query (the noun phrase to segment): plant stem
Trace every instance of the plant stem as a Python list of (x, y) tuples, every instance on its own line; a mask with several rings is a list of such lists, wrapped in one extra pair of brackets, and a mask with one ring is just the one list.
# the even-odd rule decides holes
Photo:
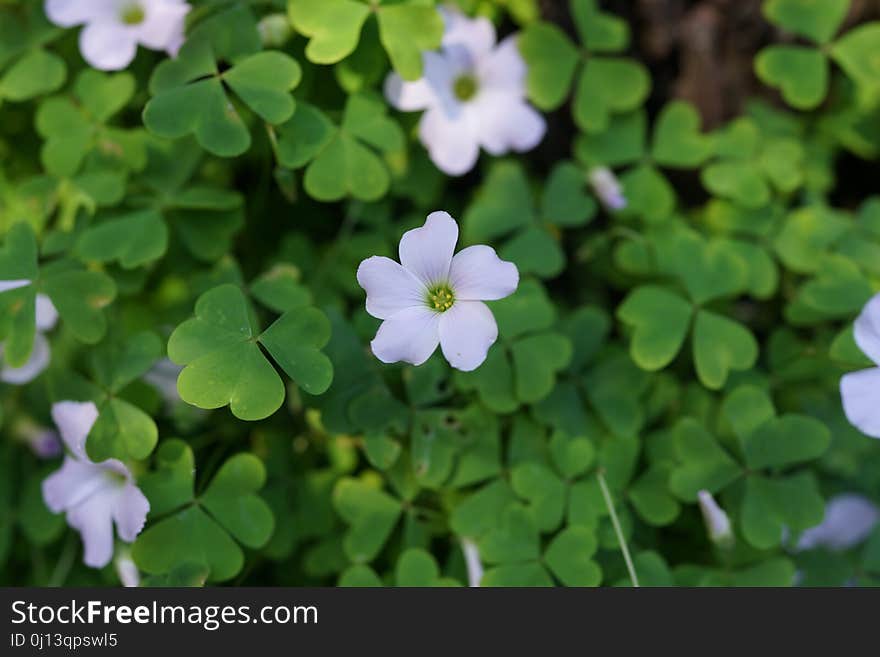
[(640, 587), (638, 579), (632, 559), (618, 519), (608, 486), (604, 476), (604, 471), (601, 467), (597, 472), (597, 477), (604, 499), (605, 503), (610, 515), (612, 522), (621, 550), (633, 587), (638, 588)]
[(51, 575), (47, 584), (48, 587), (58, 587), (63, 585), (67, 578), (73, 565), (76, 552), (76, 536), (72, 533), (68, 531), (68, 535), (58, 561)]

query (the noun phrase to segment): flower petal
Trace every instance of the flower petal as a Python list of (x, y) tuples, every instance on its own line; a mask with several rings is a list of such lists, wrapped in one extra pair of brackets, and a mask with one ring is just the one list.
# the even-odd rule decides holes
[(119, 537), (125, 542), (133, 542), (143, 528), (150, 506), (147, 499), (137, 486), (129, 482), (116, 497), (112, 512)]
[(40, 331), (48, 331), (55, 327), (58, 319), (58, 312), (49, 297), (43, 294), (37, 294), (35, 299), (36, 317), (36, 328)]
[(85, 461), (89, 461), (85, 451), (85, 441), (99, 415), (98, 410), (93, 402), (62, 401), (53, 404), (51, 413), (54, 421), (59, 430), (62, 438), (70, 451), (78, 458)]
[(31, 284), (31, 281), (26, 279), (19, 279), (15, 280), (8, 280), (0, 281), (0, 293), (6, 292), (12, 290), (27, 286)]
[(456, 299), (464, 301), (477, 300), (497, 300), (508, 296), (516, 290), (519, 282), (519, 274), (515, 264), (500, 259), (494, 249), (485, 245), (475, 245), (462, 250), (453, 257), (449, 277)]
[(865, 434), (875, 438), (880, 438), (880, 368), (872, 368), (849, 373), (842, 377), (840, 383), (840, 390), (843, 407), (847, 420)]
[(79, 531), (84, 545), (84, 561), (86, 565), (95, 568), (102, 568), (110, 562), (113, 552), (112, 510), (113, 496), (106, 494), (97, 494), (90, 497), (82, 503), (68, 511), (67, 516), (68, 525)]
[(472, 65), (479, 61), (490, 53), (496, 42), (496, 35), (494, 25), (486, 17), (469, 18), (459, 11), (448, 7), (440, 7), (439, 10), (443, 17), (445, 25), (442, 43), (443, 49), (452, 50), (462, 49), (467, 53)]
[(860, 349), (876, 364), (880, 365), (880, 294), (876, 294), (866, 304), (857, 318), (854, 325), (854, 334), (855, 340)]
[(126, 68), (135, 57), (137, 45), (136, 36), (137, 32), (117, 22), (112, 22), (108, 20), (88, 23), (82, 30), (79, 37), (80, 50), (84, 59), (94, 68), (101, 70), (118, 70)]
[(143, 22), (137, 26), (137, 35), (136, 40), (145, 46), (155, 50), (169, 50), (175, 41), (182, 38), (185, 18), (190, 9), (188, 3), (167, 1), (161, 2), (151, 2), (144, 6), (145, 14)]
[(451, 308), (442, 314), (439, 325), (440, 344), (443, 354), (452, 367), (464, 371), (472, 371), (481, 365), (485, 359), (488, 351), (497, 338), (498, 334), (497, 324), (489, 308), (481, 301), (457, 301)]
[(453, 117), (436, 107), (431, 107), (423, 114), (419, 124), (419, 138), (427, 150), (430, 158), (437, 168), (446, 174), (452, 176), (463, 175), (472, 169), (478, 160), (479, 152), (479, 141), (462, 111)]
[(841, 494), (828, 501), (822, 523), (804, 532), (798, 541), (797, 551), (823, 547), (835, 550), (845, 550), (862, 542), (871, 532), (880, 519), (880, 509), (867, 498), (856, 494)]
[(524, 101), (516, 98), (507, 92), (488, 91), (481, 94), (474, 102), (473, 109), (477, 117), (478, 131), (481, 146), (490, 154), (501, 155), (511, 150), (522, 152), (530, 150), (539, 144), (546, 132), (546, 123), (542, 115)]
[(438, 326), (441, 316), (426, 307), (414, 307), (403, 310), (381, 324), (371, 346), (374, 355), (384, 363), (406, 362), (415, 365), (421, 365), (433, 354), (439, 342)]
[(397, 73), (390, 73), (385, 81), (384, 90), (387, 100), (397, 109), (403, 111), (414, 111), (423, 110), (436, 105), (442, 106), (451, 115), (455, 115), (458, 110), (458, 104), (452, 93), (453, 79), (458, 73), (457, 68), (440, 53), (423, 52), (423, 78), (413, 82), (404, 81)]
[(23, 385), (33, 380), (46, 369), (50, 361), (51, 354), (48, 341), (42, 334), (35, 333), (32, 351), (26, 363), (20, 367), (15, 368), (4, 365), (0, 371), (0, 381), (15, 385)]
[(115, 18), (119, 10), (119, 3), (115, 0), (45, 0), (44, 7), (45, 12), (50, 21), (56, 25), (64, 27), (69, 27), (102, 18)]
[(525, 98), (526, 94), (525, 84), (527, 68), (518, 48), (516, 35), (512, 35), (501, 42), (480, 64), (478, 68), (478, 75), (482, 88), (494, 91), (502, 90), (519, 98)]
[(423, 226), (406, 232), (401, 238), (399, 246), (400, 263), (428, 287), (448, 280), (450, 267), (459, 232), (457, 223), (447, 212), (437, 211), (429, 214)]
[(379, 319), (387, 319), (406, 308), (425, 305), (427, 290), (424, 285), (413, 273), (389, 258), (380, 256), (373, 256), (362, 261), (358, 268), (357, 275), (358, 284), (367, 292), (366, 309), (369, 314)]
[(66, 455), (61, 468), (49, 475), (42, 483), (42, 489), (43, 497), (47, 507), (52, 511), (56, 513), (75, 507), (106, 487), (107, 483), (106, 475), (101, 467), (93, 463), (81, 461)]

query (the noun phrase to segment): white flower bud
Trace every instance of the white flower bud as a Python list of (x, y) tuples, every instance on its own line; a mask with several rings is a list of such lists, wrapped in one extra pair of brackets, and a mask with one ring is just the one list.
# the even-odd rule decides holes
[(598, 197), (606, 208), (614, 210), (619, 210), (627, 206), (627, 202), (622, 192), (622, 188), (619, 181), (611, 169), (604, 167), (594, 167), (588, 173), (588, 179)]
[(257, 26), (261, 41), (265, 47), (276, 48), (283, 46), (286, 41), (291, 37), (292, 31), (290, 23), (286, 15), (281, 13), (275, 13), (264, 16), (259, 22)]
[(725, 511), (719, 507), (714, 498), (709, 492), (705, 490), (698, 491), (698, 500), (710, 540), (715, 544), (726, 547), (731, 545), (734, 539), (729, 518)]

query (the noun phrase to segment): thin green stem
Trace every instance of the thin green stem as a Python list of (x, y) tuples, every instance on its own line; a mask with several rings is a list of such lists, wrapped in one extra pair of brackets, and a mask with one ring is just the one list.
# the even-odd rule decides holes
[(640, 587), (635, 568), (624, 536), (619, 521), (604, 475), (604, 470), (600, 468), (597, 472), (597, 477), (603, 496), (605, 503), (610, 515), (612, 522), (621, 550), (633, 587), (637, 588)]
[(67, 578), (73, 565), (76, 552), (76, 537), (72, 532), (68, 532), (68, 535), (58, 561), (47, 583), (47, 587), (59, 587), (63, 585)]

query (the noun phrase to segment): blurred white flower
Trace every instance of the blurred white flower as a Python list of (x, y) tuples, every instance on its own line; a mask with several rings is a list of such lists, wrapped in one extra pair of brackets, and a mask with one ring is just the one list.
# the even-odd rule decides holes
[[(31, 381), (44, 371), (49, 364), (51, 355), (49, 343), (43, 333), (52, 329), (58, 321), (58, 313), (51, 301), (46, 295), (37, 294), (35, 300), (36, 331), (32, 349), (28, 359), (21, 367), (12, 367), (4, 363), (0, 369), (0, 381), (16, 385), (22, 385)], [(14, 281), (0, 281), (0, 293), (26, 286), (32, 283), (28, 280), (18, 280)], [(0, 356), (2, 356), (3, 345), (0, 341)]]
[[(846, 374), (840, 380), (840, 390), (844, 412), (849, 421), (866, 435), (880, 439), (880, 367), (874, 367)], [(880, 294), (876, 294), (865, 306), (856, 320), (854, 327), (854, 339), (862, 352), (876, 364), (880, 365)]]
[(121, 550), (114, 560), (114, 566), (121, 583), (125, 587), (140, 587), (140, 574), (128, 550)]
[(709, 538), (714, 543), (721, 546), (730, 546), (733, 542), (734, 538), (729, 518), (727, 514), (717, 503), (711, 493), (705, 490), (698, 491), (698, 501), (701, 512), (703, 516)]
[(468, 578), (468, 583), (469, 587), (479, 587), (484, 574), (484, 570), (481, 561), (478, 546), (471, 540), (463, 537), (460, 542), (465, 561)]
[(871, 532), (880, 519), (880, 509), (866, 497), (855, 494), (842, 494), (832, 498), (827, 502), (823, 521), (818, 525), (804, 532), (800, 537), (796, 546), (797, 551), (806, 550), (822, 547), (836, 551), (845, 550), (862, 542)]
[(147, 499), (136, 485), (128, 468), (120, 461), (112, 458), (97, 464), (91, 461), (85, 451), (86, 439), (99, 414), (95, 403), (64, 401), (52, 405), (52, 416), (70, 453), (66, 455), (61, 468), (43, 481), (42, 490), (46, 506), (55, 513), (65, 511), (68, 524), (80, 533), (84, 546), (84, 563), (97, 569), (107, 565), (113, 556), (113, 523), (120, 538), (126, 542), (132, 542), (143, 528), (150, 507)]
[(613, 210), (619, 210), (625, 208), (627, 203), (619, 181), (611, 169), (607, 167), (594, 167), (588, 171), (588, 179), (596, 194), (599, 199), (606, 208)]
[(55, 458), (63, 454), (63, 448), (57, 433), (49, 429), (34, 426), (27, 429), (24, 437), (27, 444), (36, 457), (45, 460)]
[(362, 261), (357, 272), (357, 280), (367, 294), (366, 309), (373, 317), (384, 320), (371, 344), (372, 352), (384, 363), (403, 361), (415, 365), (423, 364), (440, 345), (443, 354), (452, 367), (465, 371), (471, 371), (481, 365), (498, 334), (497, 324), (490, 310), (482, 301), (501, 299), (513, 293), (518, 286), (519, 274), (515, 265), (500, 259), (491, 247), (483, 245), (469, 246), (453, 256), (458, 237), (458, 224), (447, 212), (430, 213), (423, 227), (410, 230), (402, 236), (399, 246), (400, 264), (386, 257), (374, 256)]
[(174, 56), (184, 41), (184, 20), (191, 7), (182, 0), (45, 0), (45, 12), (51, 22), (63, 28), (84, 24), (79, 36), (80, 52), (90, 66), (102, 70), (118, 70), (126, 68), (134, 58), (138, 44), (153, 50), (163, 50)]
[(144, 380), (156, 388), (162, 397), (167, 407), (171, 407), (179, 401), (180, 397), (177, 388), (177, 380), (179, 375), (183, 368), (176, 364), (166, 357), (158, 361), (144, 376)]
[(425, 110), (419, 124), (419, 136), (436, 166), (448, 175), (463, 175), (475, 165), (481, 147), (494, 156), (511, 151), (523, 152), (534, 148), (542, 139), (547, 128), (544, 119), (525, 99), (526, 66), (518, 50), (515, 34), (497, 45), (494, 25), (484, 17), (469, 19), (456, 10), (441, 8), (445, 26), (441, 52), (423, 52), (423, 78), (409, 83), (393, 72), (385, 81), (385, 94), (391, 104), (401, 111)]

